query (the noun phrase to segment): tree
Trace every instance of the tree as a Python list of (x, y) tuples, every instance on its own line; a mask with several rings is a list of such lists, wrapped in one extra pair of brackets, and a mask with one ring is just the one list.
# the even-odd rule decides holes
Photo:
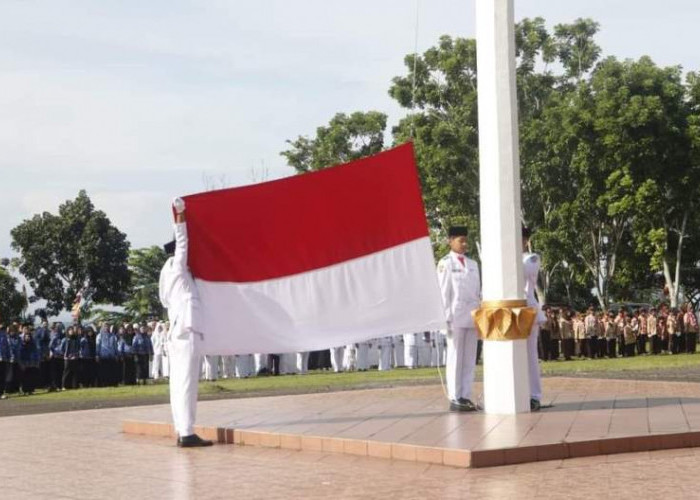
[(13, 249), (19, 252), (19, 270), (28, 280), (37, 297), (47, 300), (46, 312), (54, 315), (65, 309), (69, 309), (79, 291), (96, 303), (122, 304), (128, 290), (129, 278), (127, 263), (129, 247), (125, 234), (115, 228), (103, 212), (95, 209), (86, 192), (81, 190), (75, 200), (68, 200), (59, 207), (58, 215), (44, 212), (24, 221), (11, 231)]
[(376, 111), (355, 112), (350, 115), (339, 113), (332, 118), (327, 126), (318, 127), (314, 138), (300, 136), (294, 141), (286, 140), (291, 147), (280, 154), (287, 159), (288, 164), (300, 173), (318, 170), (338, 164), (344, 163), (380, 152), (384, 145), (384, 134), (386, 127), (386, 115)]
[(159, 296), (159, 280), (160, 272), (168, 257), (160, 246), (153, 246), (147, 248), (131, 250), (128, 262), (131, 278), (129, 297), (124, 303), (125, 313), (132, 319), (140, 322), (153, 318), (163, 318), (164, 311)]
[(8, 322), (18, 320), (27, 304), (26, 297), (17, 289), (17, 279), (8, 272), (4, 265), (0, 265), (0, 324), (7, 324)]

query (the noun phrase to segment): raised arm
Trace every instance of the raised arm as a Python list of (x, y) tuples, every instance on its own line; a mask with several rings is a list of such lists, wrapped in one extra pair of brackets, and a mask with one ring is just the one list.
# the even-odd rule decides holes
[(185, 202), (180, 198), (176, 198), (173, 202), (173, 206), (176, 212), (174, 229), (175, 233), (175, 241), (176, 245), (173, 259), (176, 266), (177, 266), (184, 270), (187, 270), (188, 251), (188, 244), (187, 229), (185, 215)]

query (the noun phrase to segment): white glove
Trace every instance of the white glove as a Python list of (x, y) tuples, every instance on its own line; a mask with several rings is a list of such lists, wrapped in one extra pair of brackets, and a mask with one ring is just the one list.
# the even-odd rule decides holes
[(176, 213), (179, 214), (183, 213), (185, 210), (185, 203), (183, 199), (179, 197), (175, 198), (174, 197), (172, 204), (175, 209)]

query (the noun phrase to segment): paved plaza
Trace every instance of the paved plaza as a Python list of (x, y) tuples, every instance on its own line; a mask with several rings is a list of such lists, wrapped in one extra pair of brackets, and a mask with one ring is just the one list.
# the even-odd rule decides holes
[[(167, 413), (167, 406), (111, 409), (0, 418), (0, 461), (0, 489), (3, 498), (77, 498), (84, 499), (147, 498), (190, 499), (200, 498), (285, 499), (356, 499), (558, 498), (700, 498), (700, 491), (694, 478), (700, 465), (700, 447), (603, 455), (472, 469), (422, 462), (379, 458), (324, 451), (310, 451), (254, 446), (217, 445), (208, 449), (178, 449), (171, 438), (128, 435), (120, 431), (125, 420)], [(589, 393), (598, 395), (579, 404), (580, 431), (590, 426), (601, 433), (601, 421), (616, 422), (616, 410), (638, 410), (634, 398), (656, 403), (646, 405), (650, 426), (660, 430), (679, 430), (678, 409), (696, 408), (693, 399), (700, 388), (698, 384), (645, 382), (547, 379), (545, 388), (552, 393), (556, 387), (591, 387)], [(286, 401), (302, 401), (316, 412), (323, 401), (334, 404), (340, 396), (350, 405), (359, 405), (362, 398), (366, 399), (365, 412), (384, 399), (391, 409), (384, 420), (397, 422), (386, 426), (385, 437), (399, 428), (402, 390), (431, 393), (435, 396), (429, 407), (420, 411), (425, 425), (440, 430), (439, 420), (449, 419), (441, 405), (439, 386), (241, 400), (202, 402), (199, 407), (203, 423), (234, 417), (224, 414), (240, 406), (251, 419), (255, 407), (261, 419), (285, 429), (292, 425), (316, 433), (342, 419), (338, 410), (303, 424), (283, 421), (285, 409), (295, 405)], [(610, 383), (619, 393), (627, 386), (627, 408), (608, 403), (604, 392)], [(554, 401), (555, 406), (540, 413), (543, 422), (562, 412), (562, 407), (576, 402)], [(691, 411), (685, 417), (687, 428), (693, 429), (694, 415)], [(656, 409), (667, 406), (673, 410), (664, 418)], [(353, 427), (346, 421), (345, 434)], [(648, 397), (640, 393), (653, 390)], [(667, 405), (673, 399), (680, 403)]]
[[(317, 451), (463, 467), (481, 467), (629, 452), (700, 446), (700, 384), (672, 382), (567, 378), (548, 378), (545, 382), (545, 408), (539, 413), (510, 416), (447, 412), (445, 398), (439, 385), (232, 400), (223, 400), (201, 404), (198, 416), (199, 432), (218, 442), (295, 450)], [(168, 406), (138, 408), (122, 425), (126, 433), (171, 437), (172, 428)], [(477, 383), (476, 392), (480, 393), (481, 385)]]

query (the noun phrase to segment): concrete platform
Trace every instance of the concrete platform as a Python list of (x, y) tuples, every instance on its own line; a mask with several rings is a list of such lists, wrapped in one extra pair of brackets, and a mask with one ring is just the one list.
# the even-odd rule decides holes
[[(336, 453), (471, 468), (612, 454), (679, 448), (700, 447), (700, 384), (693, 383), (562, 378), (548, 378), (544, 380), (545, 394), (543, 404), (553, 406), (538, 413), (509, 416), (486, 415), (482, 413), (449, 413), (441, 386), (406, 387), (303, 395), (226, 400), (199, 403), (199, 433), (220, 443), (281, 449)], [(168, 407), (134, 408), (132, 419), (122, 421), (123, 433), (174, 437)], [(477, 383), (476, 393), (481, 394), (481, 386)]]

